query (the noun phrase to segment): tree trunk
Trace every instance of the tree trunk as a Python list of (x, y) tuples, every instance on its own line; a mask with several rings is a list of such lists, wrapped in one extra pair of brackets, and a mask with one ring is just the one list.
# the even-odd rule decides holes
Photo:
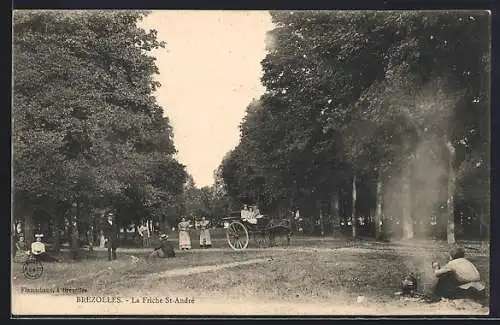
[(336, 191), (332, 194), (331, 199), (331, 205), (332, 225), (332, 233), (333, 237), (337, 237), (340, 233), (339, 206), (339, 193)]
[(486, 215), (485, 207), (481, 204), (479, 214), (479, 238), (481, 239), (485, 239), (485, 236), (488, 240), (489, 239), (488, 226)]
[(448, 183), (447, 189), (448, 193), (447, 204), (447, 240), (448, 244), (454, 244), (456, 240), (455, 239), (455, 231), (454, 208), (454, 197), (456, 178), (454, 167), (455, 154), (455, 150), (451, 142), (447, 140), (446, 145), (449, 153), (448, 170)]
[(13, 259), (16, 253), (16, 239), (17, 229), (16, 231), (17, 226), (16, 222), (14, 219), (13, 214), (11, 217), (11, 231), (10, 235), (11, 239), (11, 260)]
[(146, 219), (147, 221), (146, 220), (148, 231), (148, 236), (150, 237), (154, 232), (153, 225), (153, 221), (150, 219)]
[(55, 215), (53, 221), (54, 221), (53, 228), (54, 226), (53, 233), (53, 239), (54, 237), (52, 249), (54, 252), (58, 252), (60, 251), (61, 243), (60, 223), (60, 219), (59, 215)]
[(403, 239), (411, 239), (414, 237), (414, 233), (412, 215), (411, 202), (412, 204), (411, 197), (411, 174), (410, 163), (403, 169), (402, 182), (402, 215)]
[(166, 233), (167, 230), (166, 225), (166, 218), (165, 216), (161, 216), (160, 227), (162, 233)]
[(288, 221), (290, 229), (290, 230), (293, 234), (295, 228), (295, 224), (294, 219), (296, 209), (295, 206), (293, 199), (293, 195), (294, 196), (293, 194), (289, 200), (289, 205), (290, 209), (286, 212), (289, 214), (288, 217)]
[(29, 209), (25, 215), (24, 220), (24, 231), (26, 246), (29, 249), (31, 249), (31, 245), (34, 241), (33, 216), (33, 210)]
[(94, 214), (92, 210), (92, 209), (88, 212), (90, 213), (89, 216), (88, 237), (89, 247), (89, 251), (92, 252), (94, 247)]
[(379, 169), (377, 175), (376, 196), (376, 200), (375, 221), (375, 225), (376, 239), (381, 239), (383, 235), (382, 230), (382, 190), (383, 186), (382, 179), (382, 171), (383, 170)]
[(292, 233), (296, 231), (294, 231), (295, 227), (294, 219), (295, 213), (295, 209), (293, 209), (290, 214), (289, 219), (289, 223), (290, 229)]
[(484, 235), (483, 228), (484, 217), (483, 214), (483, 208), (481, 207), (479, 212), (478, 221), (478, 230), (479, 238), (483, 239), (483, 233)]
[(320, 228), (320, 234), (322, 238), (324, 235), (324, 217), (322, 209), (321, 202), (317, 202), (319, 214)]
[(80, 205), (78, 201), (76, 201), (76, 208), (73, 212), (71, 218), (71, 246), (70, 248), (73, 259), (76, 259), (78, 255), (79, 245), (79, 239), (78, 224), (80, 209)]
[(104, 232), (103, 230), (100, 230), (100, 242), (99, 244), (100, 248), (105, 248), (105, 244), (106, 242)]
[(356, 202), (357, 198), (356, 187), (356, 183), (357, 177), (356, 172), (354, 172), (352, 180), (352, 207), (351, 222), (352, 234), (352, 238), (356, 238), (357, 236), (357, 229), (356, 220), (357, 222), (356, 213)]

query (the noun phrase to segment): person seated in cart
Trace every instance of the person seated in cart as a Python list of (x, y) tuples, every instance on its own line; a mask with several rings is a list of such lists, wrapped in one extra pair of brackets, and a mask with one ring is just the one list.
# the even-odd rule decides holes
[(247, 205), (244, 205), (244, 207), (242, 211), (241, 212), (241, 219), (244, 221), (246, 221), (252, 224), (257, 224), (259, 218), (260, 219), (262, 217), (259, 212), (258, 209), (251, 207), (249, 209)]

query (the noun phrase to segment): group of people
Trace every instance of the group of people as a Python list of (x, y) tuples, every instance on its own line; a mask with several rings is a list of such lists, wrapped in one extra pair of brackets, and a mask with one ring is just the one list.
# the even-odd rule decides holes
[(256, 207), (245, 205), (244, 206), (240, 213), (241, 219), (252, 224), (257, 224), (259, 218), (262, 218), (262, 214), (261, 216), (259, 209)]
[[(168, 236), (165, 234), (161, 234), (159, 237), (160, 241), (159, 242), (149, 256), (151, 258), (170, 258), (175, 257), (175, 253), (174, 249), (172, 245), (168, 240)], [(179, 237), (179, 250), (187, 250), (191, 249), (191, 241), (189, 233), (192, 227), (191, 223), (184, 218), (183, 217), (181, 221), (178, 225)], [(203, 216), (199, 223), (200, 231), (200, 247), (204, 248), (208, 248), (212, 245), (211, 241), (210, 228), (209, 229), (210, 222)]]
[[(114, 214), (109, 212), (105, 223), (103, 229), (108, 252), (108, 260), (114, 260), (117, 258), (116, 251), (119, 240), (119, 228), (114, 219)], [(150, 257), (174, 257), (175, 255), (174, 249), (168, 240), (168, 236), (165, 234), (159, 234), (159, 243), (155, 246), (153, 251), (150, 255)], [(191, 223), (184, 218), (181, 221), (178, 225), (179, 237), (179, 250), (188, 250), (192, 247), (191, 243), (190, 232), (192, 227)], [(212, 246), (210, 230), (210, 223), (204, 216), (199, 223), (200, 231), (200, 248), (208, 248)], [(142, 239), (142, 243), (143, 247), (150, 247), (150, 235), (148, 226), (144, 224), (138, 228), (139, 235)]]
[(59, 262), (59, 260), (51, 255), (47, 252), (45, 243), (43, 243), (44, 234), (35, 234), (35, 240), (28, 248), (22, 234), (21, 234), (18, 239), (15, 246), (16, 251), (14, 259), (18, 262), (24, 262), (27, 258), (32, 257), (37, 260), (47, 262)]
[[(431, 296), (434, 298), (444, 297), (449, 298), (467, 296), (473, 296), (473, 298), (480, 298), (484, 295), (485, 287), (481, 281), (479, 272), (472, 262), (465, 258), (465, 251), (462, 247), (456, 246), (449, 251), (449, 261), (442, 267), (436, 261), (432, 265), (435, 276)], [(43, 243), (43, 234), (35, 234), (36, 239), (28, 248), (23, 235), (19, 234), (16, 244), (16, 249), (15, 260), (24, 260), (30, 256), (38, 260), (52, 262), (58, 260), (47, 252), (45, 243)], [(111, 211), (107, 216), (104, 226), (104, 232), (107, 244), (108, 254), (108, 260), (115, 260), (117, 257), (116, 251), (119, 240), (119, 228), (114, 218), (114, 214)], [(152, 258), (170, 258), (175, 257), (175, 251), (173, 245), (169, 242), (167, 234), (160, 234), (158, 243), (149, 255)], [(190, 231), (193, 225), (183, 217), (181, 221), (178, 225), (179, 237), (179, 250), (187, 250), (191, 249)], [(199, 223), (200, 235), (200, 247), (205, 248), (211, 247), (210, 223), (204, 216)], [(250, 222), (258, 215), (255, 211), (250, 211), (246, 205), (242, 211), (242, 219), (246, 220)], [(146, 229), (139, 229), (145, 238)], [(144, 243), (149, 245), (149, 241)]]
[[(191, 249), (191, 243), (190, 232), (193, 225), (183, 217), (181, 221), (178, 225), (179, 237), (179, 250), (187, 250)], [(201, 248), (208, 248), (212, 246), (211, 236), (210, 231), (210, 223), (204, 216), (199, 223), (199, 228), (200, 232), (199, 239)]]

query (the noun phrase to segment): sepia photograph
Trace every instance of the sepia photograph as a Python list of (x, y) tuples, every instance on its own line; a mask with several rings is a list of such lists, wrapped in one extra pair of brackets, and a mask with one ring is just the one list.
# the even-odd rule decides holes
[(432, 316), (447, 315), (486, 316), (490, 311), (490, 180), (491, 12), (486, 10), (277, 10), (14, 10), (12, 19), (11, 274), (11, 317), (61, 315), (190, 317), (195, 316)]

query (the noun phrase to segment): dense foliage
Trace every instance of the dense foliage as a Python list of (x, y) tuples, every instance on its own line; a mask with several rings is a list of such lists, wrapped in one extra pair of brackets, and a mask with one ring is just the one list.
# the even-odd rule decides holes
[(329, 213), (333, 227), (340, 223), (339, 216), (346, 216), (355, 228), (357, 216), (374, 216), (378, 225), (392, 213), (402, 218), (404, 237), (413, 237), (415, 224), (437, 213), (446, 226), (448, 241), (453, 243), (455, 218), (461, 213), (484, 220), (489, 213), (489, 140), (490, 16), (485, 12), (330, 12), (303, 11), (299, 12), (272, 12), (275, 29), (268, 34), (268, 54), (262, 62), (264, 73), (262, 80), (267, 90), (261, 98), (248, 106), (246, 117), (241, 126), (241, 142), (221, 164), (228, 193), (234, 201), (241, 203), (256, 203), (284, 216), (297, 209), (307, 218)]
[(153, 92), (160, 86), (153, 76), (159, 72), (153, 58), (147, 52), (166, 45), (158, 41), (154, 30), (147, 32), (136, 25), (145, 13), (139, 12), (68, 12), (37, 11), (35, 12), (15, 12), (13, 27), (14, 86), (13, 115), (13, 152), (15, 213), (18, 217), (33, 214), (41, 206), (53, 220), (63, 215), (76, 217), (77, 221), (84, 222), (97, 211), (113, 209), (118, 212), (120, 222), (125, 225), (143, 218), (165, 219), (177, 217), (176, 213), (167, 213), (169, 209), (175, 212), (178, 199), (183, 193), (183, 185), (187, 176), (183, 166), (174, 158), (175, 151), (169, 119), (164, 117), (164, 109), (157, 104)]

